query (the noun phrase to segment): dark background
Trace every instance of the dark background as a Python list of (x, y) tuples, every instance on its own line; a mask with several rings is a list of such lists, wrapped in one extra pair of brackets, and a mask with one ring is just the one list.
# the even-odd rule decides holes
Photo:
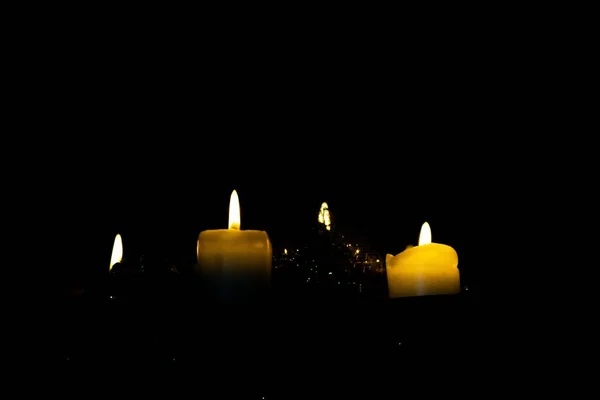
[(59, 281), (81, 280), (107, 268), (114, 236), (122, 232), (126, 257), (136, 259), (150, 249), (189, 259), (194, 257), (196, 237), (201, 230), (227, 228), (229, 197), (233, 188), (239, 191), (243, 229), (267, 230), (275, 247), (302, 240), (303, 232), (315, 222), (321, 202), (327, 201), (336, 224), (365, 238), (381, 255), (399, 253), (409, 244), (416, 244), (422, 222), (430, 222), (434, 241), (451, 245), (459, 252), (460, 264), (474, 270), (482, 268), (475, 244), (488, 217), (489, 205), (487, 158), (496, 153), (494, 146), (501, 121), (491, 115), (497, 105), (489, 102), (490, 80), (499, 78), (489, 72), (490, 62), (475, 35), (448, 35), (422, 29), (398, 40), (365, 41), (318, 42), (314, 47), (299, 46), (302, 41), (254, 44), (242, 36), (220, 41), (204, 40), (194, 52), (186, 39), (169, 41), (137, 34), (103, 48), (101, 40), (77, 41), (72, 35), (50, 48), (41, 36), (37, 56), (46, 68), (25, 65), (36, 92), (24, 90), (20, 95), (43, 110), (25, 118), (20, 129), (31, 150), (26, 162), (33, 179), (19, 181), (37, 212), (25, 235), (60, 272)]
[[(90, 271), (106, 271), (115, 234), (123, 234), (125, 256), (134, 259), (149, 251), (164, 251), (166, 255), (194, 259), (196, 238), (203, 229), (227, 229), (229, 201), (232, 189), (239, 191), (243, 229), (267, 230), (276, 249), (301, 242), (310, 228), (314, 226), (321, 203), (327, 201), (335, 224), (355, 237), (361, 237), (384, 257), (386, 253), (397, 254), (409, 244), (417, 244), (420, 227), (425, 220), (431, 224), (434, 241), (450, 245), (457, 249), (462, 264), (474, 258), (476, 229), (473, 224), (479, 196), (474, 176), (467, 174), (464, 158), (451, 149), (453, 145), (424, 132), (407, 133), (400, 122), (390, 125), (384, 138), (376, 128), (354, 126), (341, 122), (337, 130), (303, 134), (285, 132), (284, 128), (262, 132), (251, 122), (237, 124), (223, 133), (190, 121), (190, 132), (177, 142), (168, 127), (154, 126), (148, 122), (140, 122), (139, 131), (149, 130), (148, 134), (128, 139), (126, 135), (106, 135), (117, 143), (131, 140), (130, 145), (113, 149), (102, 147), (104, 155), (86, 160), (85, 149), (80, 150), (81, 163), (68, 165), (61, 178), (65, 195), (58, 204), (58, 217), (67, 216), (64, 223), (56, 222), (68, 251), (68, 273), (87, 277)], [(61, 247), (56, 247), (54, 258), (64, 251)], [(418, 140), (402, 140), (414, 135)]]
[[(490, 190), (490, 158), (496, 158), (505, 132), (502, 119), (514, 111), (496, 92), (511, 70), (519, 70), (519, 60), (501, 60), (480, 28), (463, 25), (460, 19), (441, 10), (426, 10), (418, 15), (390, 13), (391, 21), (383, 23), (379, 17), (348, 20), (349, 28), (337, 29), (327, 19), (345, 19), (338, 14), (320, 15), (330, 31), (321, 33), (303, 21), (292, 34), (282, 35), (282, 29), (257, 26), (208, 25), (211, 15), (191, 15), (192, 20), (152, 18), (110, 10), (123, 18), (118, 24), (107, 18), (91, 28), (87, 15), (70, 18), (77, 26), (42, 16), (51, 26), (46, 29), (18, 27), (9, 39), (32, 36), (8, 61), (19, 74), (5, 76), (18, 88), (5, 112), (16, 119), (2, 149), (9, 163), (5, 171), (15, 188), (6, 195), (20, 207), (7, 207), (6, 219), (16, 220), (18, 248), (19, 265), (41, 267), (40, 279), (24, 280), (21, 300), (38, 293), (70, 294), (105, 281), (115, 234), (123, 234), (125, 257), (133, 260), (153, 251), (188, 262), (194, 261), (196, 236), (203, 230), (226, 228), (230, 193), (236, 188), (241, 200), (242, 229), (266, 229), (276, 249), (303, 240), (306, 231), (314, 225), (321, 202), (328, 202), (335, 224), (361, 237), (382, 255), (399, 253), (409, 244), (416, 244), (422, 222), (430, 222), (434, 241), (451, 245), (458, 251), (461, 274), (474, 283), (489, 261), (482, 228), (489, 230), (492, 213), (501, 206), (502, 193)], [(71, 308), (35, 298), (41, 319), (23, 312), (21, 326), (41, 323), (26, 332), (27, 346), (64, 357), (72, 347), (103, 352), (103, 338), (126, 332), (121, 348), (133, 346), (131, 332), (96, 320), (99, 312), (88, 306)], [(182, 312), (181, 324), (196, 328), (197, 320)], [(457, 337), (479, 322), (473, 317), (473, 324), (460, 330), (446, 329)], [(423, 325), (436, 342), (440, 328)], [(137, 323), (125, 307), (121, 322)], [(430, 344), (412, 349), (417, 360)], [(472, 17), (465, 17), (486, 24), (485, 16)], [(382, 328), (395, 341), (395, 330)], [(40, 280), (41, 292), (29, 285)], [(111, 322), (110, 308), (103, 317)], [(193, 336), (196, 330), (180, 329)], [(425, 336), (417, 328), (414, 337)], [(286, 19), (273, 18), (286, 26)]]

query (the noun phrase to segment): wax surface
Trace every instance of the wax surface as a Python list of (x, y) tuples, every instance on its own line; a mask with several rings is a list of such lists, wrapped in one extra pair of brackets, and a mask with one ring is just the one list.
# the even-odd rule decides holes
[(455, 294), (460, 292), (460, 276), (458, 268), (458, 255), (452, 247), (436, 243), (432, 243), (424, 245), (412, 247), (395, 256), (388, 254), (386, 258), (386, 263), (389, 297), (404, 297), (449, 294)]
[(237, 291), (258, 290), (270, 284), (272, 261), (272, 247), (267, 233), (263, 231), (251, 230), (222, 229), (204, 231), (200, 233), (197, 245), (198, 271), (204, 277), (210, 280), (211, 284), (226, 291)]

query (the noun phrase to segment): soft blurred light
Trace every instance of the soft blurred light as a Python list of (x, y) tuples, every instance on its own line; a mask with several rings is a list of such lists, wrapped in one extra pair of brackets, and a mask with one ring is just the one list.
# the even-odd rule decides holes
[(325, 225), (326, 229), (327, 230), (331, 230), (331, 223), (330, 214), (327, 202), (323, 202), (320, 209), (318, 216), (318, 222)]

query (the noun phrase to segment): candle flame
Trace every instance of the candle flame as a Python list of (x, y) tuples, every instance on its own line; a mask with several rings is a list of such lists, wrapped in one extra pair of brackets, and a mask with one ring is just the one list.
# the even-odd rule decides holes
[(430, 225), (429, 226), (428, 222), (424, 222), (421, 229), (419, 237), (419, 241), (418, 244), (419, 246), (429, 244), (432, 242), (432, 237)]
[(109, 271), (110, 271), (115, 264), (121, 262), (123, 254), (123, 248), (122, 239), (120, 234), (117, 234), (114, 243), (110, 262)]
[(239, 230), (241, 224), (240, 209), (239, 198), (236, 190), (233, 190), (230, 198), (229, 213), (229, 229), (235, 229)]

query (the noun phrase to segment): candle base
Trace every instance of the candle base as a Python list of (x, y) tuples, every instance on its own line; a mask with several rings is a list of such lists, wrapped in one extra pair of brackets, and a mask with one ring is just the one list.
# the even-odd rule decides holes
[[(254, 304), (266, 302), (271, 296), (271, 276), (266, 274), (247, 272), (249, 273), (226, 274), (221, 270), (213, 271), (202, 268), (199, 264), (196, 264), (196, 269), (202, 295), (204, 299), (215, 304), (235, 305), (240, 304)], [(248, 268), (250, 272), (254, 269)]]
[(208, 278), (202, 281), (202, 290), (207, 300), (217, 304), (233, 305), (244, 304), (259, 304), (268, 301), (271, 292), (269, 283), (259, 280), (241, 279), (212, 279)]

